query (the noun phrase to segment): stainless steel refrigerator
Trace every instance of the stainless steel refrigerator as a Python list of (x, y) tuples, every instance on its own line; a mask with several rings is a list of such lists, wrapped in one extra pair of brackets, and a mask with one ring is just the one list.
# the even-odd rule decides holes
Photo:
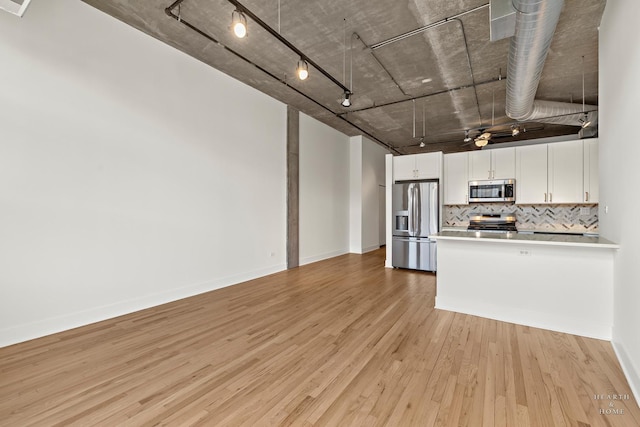
[(439, 208), (438, 181), (422, 181), (415, 182), (398, 183), (393, 185), (392, 200), (393, 224), (392, 251), (392, 266), (397, 267), (428, 271), (436, 271), (436, 242), (427, 237), (439, 231)]

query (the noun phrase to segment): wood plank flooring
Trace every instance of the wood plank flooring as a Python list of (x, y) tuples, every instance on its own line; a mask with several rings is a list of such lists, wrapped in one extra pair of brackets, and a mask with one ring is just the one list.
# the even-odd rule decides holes
[[(0, 426), (150, 426), (154, 425), (255, 426), (625, 426), (640, 427), (640, 412), (609, 343), (434, 309), (435, 281), (434, 274), (383, 268), (383, 250), (364, 255), (347, 255), (55, 335), (0, 349)], [(615, 401), (594, 396), (610, 394), (629, 398)]]

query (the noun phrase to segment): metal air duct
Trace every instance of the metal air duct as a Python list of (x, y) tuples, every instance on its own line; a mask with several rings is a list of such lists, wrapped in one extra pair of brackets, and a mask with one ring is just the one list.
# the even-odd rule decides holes
[[(536, 121), (577, 126), (581, 124), (580, 120), (583, 109), (582, 104), (577, 104), (534, 100), (548, 51), (564, 4), (564, 0), (513, 0), (513, 6), (516, 10), (516, 25), (515, 34), (511, 40), (508, 61), (508, 73), (506, 101), (506, 114), (511, 118), (518, 121)], [(590, 112), (589, 117), (594, 123), (597, 119), (597, 106), (588, 105), (583, 107)]]

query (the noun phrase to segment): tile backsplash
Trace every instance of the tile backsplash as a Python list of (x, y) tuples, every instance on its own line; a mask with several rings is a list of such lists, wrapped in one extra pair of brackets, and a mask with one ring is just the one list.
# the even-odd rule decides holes
[[(518, 230), (554, 231), (559, 232), (581, 232), (598, 233), (598, 204), (584, 205), (522, 205), (495, 203), (479, 203), (467, 205), (447, 205), (443, 207), (443, 226), (454, 227), (468, 226), (470, 214), (491, 213), (516, 213)], [(584, 211), (588, 208), (588, 214)]]

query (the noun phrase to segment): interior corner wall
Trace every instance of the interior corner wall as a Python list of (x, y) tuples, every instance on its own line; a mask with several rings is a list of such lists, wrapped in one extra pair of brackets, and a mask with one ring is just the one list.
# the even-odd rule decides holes
[(640, 14), (640, 3), (636, 0), (607, 1), (600, 28), (599, 51), (599, 109), (600, 183), (599, 228), (602, 236), (620, 244), (614, 263), (614, 311), (613, 344), (627, 378), (633, 390), (637, 402), (640, 402), (640, 341), (638, 337), (640, 321), (640, 232), (635, 215), (640, 209), (640, 200), (631, 189), (640, 181), (640, 170), (637, 163), (640, 158), (640, 146), (635, 138), (628, 131), (630, 124), (637, 122), (638, 109), (637, 100), (640, 96), (640, 50), (632, 47), (640, 45), (640, 35), (636, 30), (637, 18)]
[(389, 151), (374, 142), (362, 136), (353, 136), (350, 141), (351, 151), (350, 159), (351, 169), (351, 190), (350, 253), (364, 253), (380, 248), (380, 221), (384, 222), (386, 218), (380, 218), (380, 205), (385, 203), (384, 192), (379, 189), (385, 187), (385, 156)]
[(380, 187), (385, 188), (385, 156), (389, 151), (372, 141), (363, 137), (362, 150), (362, 242), (363, 253), (380, 248), (380, 221), (385, 222), (385, 218), (380, 218), (380, 203), (385, 204), (384, 195), (384, 191), (380, 192)]
[(350, 184), (349, 165), (349, 137), (342, 133), (302, 113), (300, 113), (300, 135), (299, 150), (300, 164), (299, 179), (300, 265), (306, 264), (344, 254), (349, 252), (349, 188)]
[(0, 12), (0, 260), (0, 347), (57, 332), (225, 286), (285, 269), (286, 240), (286, 106), (275, 100), (77, 0), (34, 1), (23, 18)]
[(350, 165), (350, 198), (349, 243), (349, 252), (361, 254), (364, 253), (362, 244), (363, 220), (363, 207), (362, 200), (363, 182), (362, 178), (363, 162), (363, 157), (362, 153), (363, 147), (363, 140), (362, 136), (355, 136), (350, 138), (349, 144), (350, 150), (350, 155), (349, 159)]

